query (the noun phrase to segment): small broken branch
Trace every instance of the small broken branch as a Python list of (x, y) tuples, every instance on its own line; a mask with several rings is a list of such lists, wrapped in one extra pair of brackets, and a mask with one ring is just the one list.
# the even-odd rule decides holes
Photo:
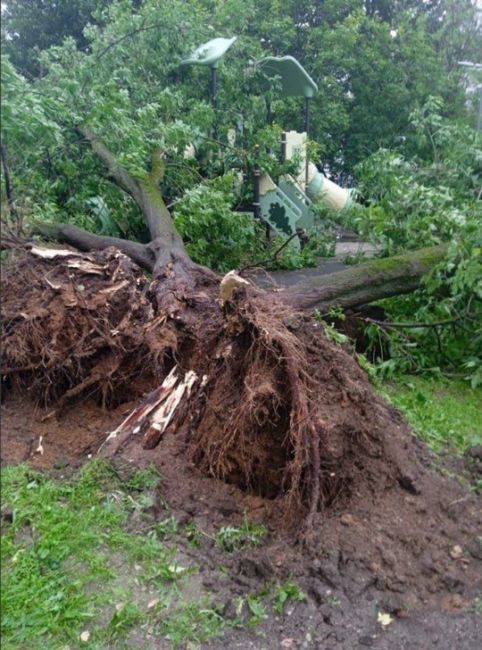
[(271, 262), (275, 262), (278, 256), (294, 238), (298, 236), (298, 233), (294, 233), (286, 239), (278, 249), (274, 252), (272, 256), (264, 260), (259, 261), (255, 263), (249, 264), (243, 266), (239, 269), (238, 274), (241, 274), (247, 270), (258, 267), (263, 267)]
[(143, 448), (152, 449), (158, 444), (162, 436), (173, 419), (177, 409), (184, 397), (189, 398), (193, 386), (198, 379), (197, 374), (193, 371), (187, 371), (184, 376), (178, 376), (178, 369), (176, 365), (167, 376), (159, 387), (152, 391), (144, 401), (130, 413), (117, 429), (110, 433), (97, 452), (103, 455), (112, 456), (119, 452), (127, 443), (131, 436), (143, 433)]
[(361, 320), (375, 324), (385, 328), (402, 329), (429, 328), (436, 328), (440, 326), (451, 325), (465, 318), (465, 314), (463, 314), (456, 317), (429, 323), (425, 322), (399, 322), (383, 321), (366, 317), (362, 318)]

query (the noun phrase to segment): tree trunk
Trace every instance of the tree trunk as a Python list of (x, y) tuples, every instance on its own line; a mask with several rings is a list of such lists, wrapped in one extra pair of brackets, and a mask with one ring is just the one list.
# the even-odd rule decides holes
[(103, 236), (94, 234), (72, 225), (57, 223), (48, 223), (36, 222), (33, 227), (33, 232), (48, 239), (52, 239), (59, 242), (69, 244), (82, 251), (87, 252), (91, 250), (103, 250), (111, 246), (118, 248), (145, 270), (152, 273), (156, 259), (154, 251), (148, 245), (115, 237)]
[(153, 273), (155, 282), (153, 286), (158, 309), (163, 309), (172, 316), (184, 310), (188, 300), (202, 294), (204, 285), (217, 281), (217, 276), (210, 270), (193, 262), (187, 253), (183, 241), (176, 229), (159, 188), (164, 172), (163, 152), (158, 149), (152, 152), (150, 170), (143, 179), (134, 178), (86, 124), (76, 128), (106, 167), (106, 176), (132, 198), (140, 209), (150, 233), (151, 241), (146, 245), (122, 239), (95, 235), (73, 226), (58, 224), (35, 224), (33, 232), (71, 244), (85, 251), (92, 249), (100, 250), (114, 245), (130, 257), (143, 268)]
[(156, 149), (152, 154), (150, 172), (146, 172), (144, 179), (134, 178), (97, 137), (88, 126), (83, 125), (78, 127), (78, 131), (86, 140), (97, 155), (107, 168), (107, 177), (125, 192), (129, 194), (138, 206), (144, 218), (150, 232), (151, 242), (148, 247), (154, 254), (155, 260), (152, 270), (154, 275), (162, 277), (172, 277), (173, 267), (177, 266), (181, 275), (185, 274), (187, 269), (193, 268), (194, 264), (190, 259), (185, 249), (183, 241), (176, 229), (159, 189), (159, 185), (164, 173), (164, 162), (162, 158), (162, 151)]
[(333, 274), (316, 277), (293, 286), (280, 293), (281, 300), (294, 308), (304, 310), (318, 309), (324, 312), (335, 306), (350, 308), (392, 296), (411, 292), (419, 287), (422, 276), (431, 271), (444, 257), (447, 251), (447, 246), (439, 245), (387, 258), (373, 260), (365, 264), (353, 267)]
[[(430, 272), (445, 256), (448, 247), (441, 245), (382, 259), (377, 259), (364, 264), (328, 275), (321, 275), (288, 288), (278, 294), (279, 299), (286, 304), (298, 310), (311, 310), (316, 309), (325, 312), (334, 307), (351, 308), (388, 297), (412, 292), (419, 287), (423, 275)], [(160, 259), (152, 244), (143, 244), (119, 238), (95, 235), (77, 227), (64, 224), (53, 224), (37, 223), (34, 227), (35, 232), (49, 239), (70, 244), (82, 251), (102, 250), (111, 246), (118, 248), (146, 271), (154, 273)], [(164, 277), (162, 284), (164, 288), (169, 280), (170, 291), (175, 291), (179, 300), (193, 293), (197, 278), (209, 283), (219, 280), (216, 274), (192, 262), (186, 253), (187, 265), (183, 256), (178, 259), (172, 277)], [(171, 261), (176, 258), (176, 249), (169, 251)]]

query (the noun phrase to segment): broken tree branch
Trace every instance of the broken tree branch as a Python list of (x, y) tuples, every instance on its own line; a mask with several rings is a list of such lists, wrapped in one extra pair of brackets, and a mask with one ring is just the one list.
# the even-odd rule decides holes
[(121, 450), (133, 435), (143, 435), (143, 448), (152, 449), (158, 444), (162, 436), (173, 420), (176, 412), (183, 399), (188, 399), (193, 386), (199, 378), (194, 371), (188, 371), (183, 375), (178, 375), (178, 369), (176, 365), (166, 377), (161, 385), (149, 394), (147, 398), (129, 414), (119, 427), (109, 434), (99, 449), (97, 454), (112, 456)]
[(37, 222), (33, 225), (32, 230), (33, 234), (41, 235), (47, 239), (69, 244), (82, 251), (87, 252), (91, 250), (103, 250), (111, 246), (114, 246), (124, 253), (134, 261), (142, 268), (152, 273), (155, 262), (155, 254), (148, 245), (142, 244), (129, 240), (125, 240), (120, 238), (96, 235), (80, 228), (68, 224), (48, 223)]

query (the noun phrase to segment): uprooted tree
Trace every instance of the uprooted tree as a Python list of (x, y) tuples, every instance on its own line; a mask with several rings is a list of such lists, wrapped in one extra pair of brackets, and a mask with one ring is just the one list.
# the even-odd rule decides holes
[[(429, 95), (447, 92), (452, 106), (455, 83), (447, 85), (447, 74), (427, 33), (419, 33), (425, 46), (418, 53), (399, 51), (399, 39), (389, 38), (390, 25), (348, 7), (343, 14), (299, 32), (299, 16), (294, 12), (280, 42), (274, 41), (270, 21), (256, 21), (257, 3), (252, 3), (253, 13), (220, 3), (164, 2), (161, 17), (157, 0), (145, 0), (134, 8), (128, 2), (112, 3), (102, 12), (102, 26), (85, 26), (88, 50), (78, 50), (72, 40), (41, 55), (47, 74), (32, 86), (2, 56), (2, 168), (11, 181), (5, 206), (12, 219), (27, 213), (29, 222), (40, 215), (35, 232), (83, 251), (32, 248), (15, 256), (4, 273), (3, 307), (4, 317), (2, 377), (43, 405), (55, 405), (58, 413), (80, 398), (95, 397), (107, 405), (135, 396), (140, 404), (108, 438), (101, 452), (111, 455), (138, 441), (149, 449), (172, 435), (201, 470), (269, 498), (285, 498), (292, 511), (310, 515), (363, 483), (372, 490), (398, 480), (410, 485), (398, 446), (407, 442), (387, 406), (376, 397), (356, 361), (326, 338), (322, 325), (299, 310), (349, 307), (416, 289), (422, 276), (446, 254), (442, 245), (361, 266), (281, 292), (264, 292), (230, 274), (224, 279), (192, 260), (166, 206), (200, 182), (205, 184), (234, 167), (244, 169), (255, 142), (271, 147), (280, 140), (275, 125), (265, 127), (266, 107), (247, 62), (309, 43), (299, 58), (325, 85), (313, 115), (313, 134), (319, 142), (330, 141), (327, 161), (336, 165), (342, 141), (355, 143), (349, 165), (359, 160), (358, 153), (380, 142), (378, 129), (384, 124), (382, 142), (391, 142), (407, 122), (409, 112)], [(204, 71), (180, 69), (179, 61), (209, 36), (205, 25), (213, 25), (217, 34), (231, 33), (235, 14), (240, 50), (220, 71), (224, 96), (217, 112), (208, 104)], [(387, 68), (379, 67), (378, 76), (363, 61), (376, 59), (364, 31), (381, 35), (383, 48), (394, 48), (387, 60), (407, 101), (395, 101), (378, 92)], [(86, 203), (102, 198), (114, 217), (100, 235), (85, 231)], [(215, 128), (222, 141), (235, 123), (247, 142), (233, 149), (209, 139)], [(349, 93), (333, 93), (333, 78), (359, 80)], [(364, 133), (346, 134), (344, 114), (356, 108), (353, 124)], [(321, 41), (336, 43), (336, 49), (311, 60)], [(184, 160), (186, 146), (196, 141), (198, 161)], [(404, 69), (423, 82), (406, 89)], [(137, 227), (140, 213), (149, 232), (148, 243), (141, 243), (145, 228)], [(287, 121), (292, 125), (300, 115), (287, 107)], [(462, 159), (463, 178), (476, 177)], [(229, 153), (212, 157), (213, 143)], [(434, 175), (443, 172), (437, 152)], [(353, 10), (353, 33), (346, 29)], [(362, 68), (370, 70), (370, 80), (361, 75)], [(45, 223), (49, 219), (76, 223)], [(149, 172), (143, 167), (151, 155)]]
[[(153, 449), (163, 437), (174, 432), (200, 470), (269, 498), (284, 497), (291, 513), (305, 512), (309, 517), (338, 496), (347, 494), (359, 475), (373, 483), (401, 480), (406, 474), (392, 429), (398, 429), (388, 408), (374, 394), (361, 369), (350, 356), (327, 339), (320, 324), (301, 312), (299, 308), (350, 306), (413, 289), (424, 273), (444, 255), (444, 246), (369, 264), (329, 276), (309, 287), (298, 286), (280, 294), (264, 292), (232, 272), (223, 278), (190, 260), (157, 186), (164, 166), (158, 154), (152, 161), (151, 171), (141, 180), (132, 176), (89, 128), (78, 129), (104, 164), (108, 177), (134, 199), (147, 222), (152, 241), (146, 244), (95, 235), (74, 226), (38, 224), (37, 232), (89, 253), (33, 247), (8, 268), (4, 278), (3, 376), (44, 404), (55, 403), (59, 412), (81, 396), (98, 395), (105, 404), (121, 402), (129, 392), (155, 387), (121, 425), (109, 435), (101, 451), (113, 455), (135, 440)], [(141, 268), (153, 274), (149, 280)]]

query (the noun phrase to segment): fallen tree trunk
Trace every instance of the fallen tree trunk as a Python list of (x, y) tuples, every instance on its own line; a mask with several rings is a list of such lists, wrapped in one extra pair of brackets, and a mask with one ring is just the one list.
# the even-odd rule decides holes
[(58, 417), (68, 405), (93, 396), (106, 407), (135, 399), (139, 402), (106, 440), (101, 453), (110, 457), (140, 443), (145, 449), (171, 443), (203, 472), (270, 500), (279, 498), (293, 521), (304, 515), (309, 526), (316, 514), (360, 480), (375, 485), (399, 480), (400, 466), (385, 447), (386, 432), (391, 430), (390, 414), (372, 392), (363, 371), (349, 355), (328, 340), (320, 323), (283, 305), (276, 297), (230, 274), (220, 286), (206, 286), (203, 302), (191, 293), (183, 313), (172, 316), (157, 307), (151, 283), (129, 258), (113, 247), (87, 254), (36, 248), (13, 259), (3, 278), (2, 375), (12, 390), (28, 395), (43, 406), (55, 405)]
[[(409, 293), (419, 288), (422, 277), (433, 269), (444, 257), (447, 251), (447, 245), (438, 245), (387, 258), (372, 260), (364, 264), (331, 274), (305, 280), (282, 291), (278, 295), (282, 302), (296, 309), (309, 311), (316, 308), (323, 312), (337, 306), (345, 309), (355, 307), (388, 297)], [(103, 250), (111, 246), (116, 247), (145, 270), (153, 273), (157, 260), (156, 253), (151, 244), (143, 244), (118, 238), (96, 235), (77, 227), (66, 224), (57, 224), (37, 223), (34, 228), (34, 232), (46, 238), (69, 244), (82, 251)], [(192, 262), (192, 271), (200, 270), (209, 273)]]
[(447, 251), (447, 246), (442, 245), (426, 248), (388, 258), (373, 260), (367, 263), (328, 275), (321, 275), (289, 288), (279, 294), (282, 301), (297, 309), (304, 310), (318, 309), (324, 312), (335, 306), (350, 308), (392, 296), (411, 292), (418, 288), (422, 277), (433, 269), (444, 257)]
[[(364, 373), (354, 359), (327, 338), (320, 323), (292, 309), (358, 304), (418, 286), (421, 276), (443, 257), (443, 247), (379, 262), (319, 280), (310, 287), (295, 287), (282, 294), (269, 294), (229, 274), (221, 285), (219, 276), (191, 260), (169, 214), (158, 186), (164, 168), (161, 152), (153, 152), (150, 171), (141, 179), (132, 177), (88, 127), (78, 129), (106, 167), (108, 177), (135, 200), (152, 234), (148, 245), (94, 235), (68, 225), (39, 226), (38, 231), (92, 253), (35, 250), (14, 259), (3, 279), (2, 374), (11, 386), (43, 405), (55, 405), (60, 412), (71, 402), (94, 396), (104, 405), (124, 403), (134, 397), (141, 402), (107, 439), (101, 453), (116, 454), (134, 440), (150, 450), (162, 441), (171, 443), (202, 472), (269, 500), (280, 499), (293, 522), (305, 515), (307, 530), (312, 529), (315, 514), (338, 499), (349, 499), (353, 493), (376, 496), (380, 489), (406, 480), (403, 451), (406, 442), (392, 413), (374, 393)], [(138, 267), (152, 271), (152, 282)]]
[[(141, 178), (133, 177), (88, 126), (82, 125), (77, 129), (105, 166), (107, 177), (134, 200), (143, 216), (151, 236), (151, 242), (144, 244), (114, 237), (100, 236), (71, 225), (36, 223), (32, 231), (45, 237), (70, 244), (83, 251), (102, 250), (114, 246), (133, 260), (142, 268), (152, 273), (155, 281), (151, 289), (156, 297), (156, 307), (172, 315), (179, 314), (205, 296), (205, 288), (220, 281), (215, 273), (191, 260), (179, 235), (159, 189), (159, 184), (164, 174), (163, 152), (158, 149), (152, 152), (149, 171)], [(334, 306), (348, 308), (395, 295), (411, 292), (419, 286), (421, 278), (442, 260), (446, 251), (446, 246), (437, 246), (385, 259), (371, 261), (366, 264), (327, 276), (321, 276), (294, 286), (278, 295), (284, 303), (298, 310), (311, 310), (315, 308), (325, 311)]]

